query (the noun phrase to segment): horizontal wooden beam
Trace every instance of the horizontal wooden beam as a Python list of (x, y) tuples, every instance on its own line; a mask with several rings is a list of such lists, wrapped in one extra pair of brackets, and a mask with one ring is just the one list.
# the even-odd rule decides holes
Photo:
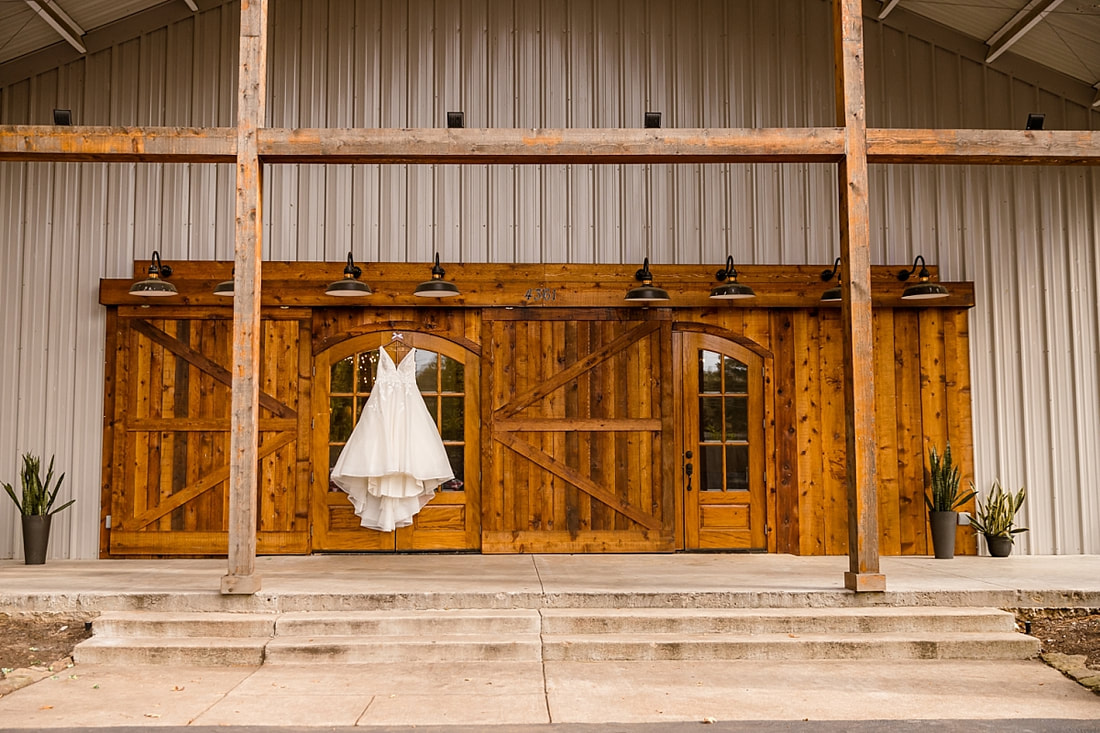
[(685, 129), (324, 129), (265, 129), (260, 131), (260, 155), (268, 163), (425, 163), (448, 164), (659, 163), (776, 162), (837, 162), (843, 153), (841, 130), (834, 128)]
[[(836, 162), (842, 150), (840, 128), (654, 130), (612, 129), (530, 130), (496, 129), (332, 129), (293, 130), (259, 129), (259, 152), (265, 163), (303, 162), (325, 164), (378, 163), (510, 164), (627, 163)], [(236, 145), (235, 128), (104, 127), (14, 126), (0, 126), (0, 161), (234, 163)], [(1100, 131), (949, 130), (945, 129), (881, 129), (868, 129), (868, 159), (873, 163), (1100, 165)]]
[(2, 125), (0, 129), (0, 161), (37, 162), (172, 162), (231, 163), (236, 161), (236, 128), (119, 127), (27, 125)]
[(957, 130), (937, 129), (868, 129), (868, 158), (871, 163), (983, 164), (988, 165), (1100, 165), (1100, 131)]
[[(375, 293), (359, 299), (324, 295), (327, 284), (341, 278), (345, 263), (291, 262), (264, 262), (260, 302), (276, 317), (285, 313), (284, 308), (413, 306), (455, 308), (598, 308), (641, 307), (623, 301), (627, 290), (638, 283), (633, 279), (637, 265), (443, 263), (447, 278), (461, 290), (461, 296), (442, 299), (413, 296), (416, 285), (430, 278), (429, 263), (362, 263), (362, 281), (368, 283)], [(758, 295), (755, 299), (735, 301), (710, 300), (709, 293), (718, 283), (714, 276), (722, 263), (697, 266), (650, 263), (655, 284), (669, 291), (671, 301), (653, 307), (768, 308), (840, 307), (838, 301), (821, 303), (820, 296), (837, 281), (822, 282), (821, 275), (827, 264), (802, 266), (738, 265), (739, 282), (750, 285)], [(231, 278), (232, 262), (165, 262), (174, 268), (169, 280), (179, 289), (178, 297), (144, 298), (128, 294), (132, 280), (115, 279), (101, 280), (100, 301), (103, 305), (148, 306), (154, 311), (178, 313), (181, 308), (198, 306), (231, 308), (231, 299), (211, 293), (217, 283)], [(946, 283), (951, 295), (939, 300), (904, 301), (900, 296), (908, 283), (897, 280), (897, 272), (910, 266), (910, 262), (871, 268), (872, 303), (877, 307), (973, 307), (975, 294), (971, 283)], [(144, 278), (149, 262), (135, 261), (134, 279)], [(938, 279), (938, 268), (929, 267), (933, 279)], [(142, 307), (141, 314), (148, 317), (150, 310)]]

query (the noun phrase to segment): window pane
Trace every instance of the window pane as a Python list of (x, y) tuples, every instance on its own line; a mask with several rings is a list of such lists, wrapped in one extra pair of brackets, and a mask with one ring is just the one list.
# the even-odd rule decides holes
[(723, 440), (722, 397), (700, 397), (699, 402), (700, 426), (700, 440), (710, 442), (719, 442)]
[(725, 397), (726, 416), (725, 433), (727, 441), (748, 441), (748, 397)]
[(344, 445), (331, 445), (329, 449), (330, 453), (329, 472), (333, 469), (343, 449)]
[(379, 356), (377, 350), (368, 352), (362, 352), (357, 355), (357, 375), (356, 382), (357, 392), (361, 394), (366, 394), (371, 391), (377, 375), (377, 364)]
[(332, 393), (352, 393), (354, 365), (354, 357), (350, 356), (332, 365), (331, 370), (331, 383), (330, 388)]
[(446, 356), (440, 356), (441, 384), (441, 391), (446, 392), (464, 392), (464, 366), (461, 362)]
[(749, 451), (748, 446), (726, 446), (727, 469), (726, 484), (729, 491), (749, 491)]
[(461, 442), (464, 438), (464, 398), (459, 396), (441, 397), (442, 407), (442, 416), (441, 435), (444, 441), (452, 441)]
[(438, 378), (437, 369), (438, 355), (434, 352), (417, 350), (415, 356), (416, 379), (419, 389), (423, 392), (434, 393), (438, 391)]
[(329, 442), (345, 442), (351, 434), (353, 427), (353, 397), (331, 397), (330, 402), (330, 431)]
[(728, 357), (724, 357), (725, 389), (726, 393), (744, 394), (748, 392), (748, 369), (747, 365), (735, 359)]
[(721, 358), (719, 354), (701, 349), (699, 363), (700, 372), (699, 377), (699, 384), (700, 392), (711, 393), (721, 393)]
[(448, 445), (446, 450), (452, 470), (455, 475), (454, 479), (443, 484), (441, 488), (446, 491), (460, 491), (464, 489), (464, 446), (458, 445)]
[(701, 446), (698, 470), (698, 491), (722, 491), (723, 485), (722, 446)]
[(362, 413), (365, 407), (369, 397), (360, 396), (356, 398), (356, 425), (362, 416)]

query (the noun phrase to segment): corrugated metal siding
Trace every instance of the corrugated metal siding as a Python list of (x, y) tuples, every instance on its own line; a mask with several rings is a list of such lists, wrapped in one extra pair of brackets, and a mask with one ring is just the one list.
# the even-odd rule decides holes
[[(832, 125), (830, 13), (826, 2), (624, 0), (302, 1), (273, 2), (268, 120), (274, 126), (442, 126), (447, 111), (464, 110), (468, 126), (637, 127), (645, 111), (662, 111), (665, 127)], [(971, 320), (977, 482), (1028, 486), (1026, 551), (1100, 553), (1100, 500), (1089, 490), (1100, 463), (1099, 298), (1100, 174), (1097, 170), (903, 166), (871, 166), (873, 262), (901, 266), (921, 252), (950, 279), (974, 279), (979, 300)], [(653, 261), (718, 265), (731, 252), (739, 263), (830, 263), (837, 252), (836, 180), (832, 165), (746, 166), (279, 166), (265, 171), (265, 258), (341, 262), (350, 248), (359, 261), (428, 261), (437, 248), (445, 261), (639, 263), (648, 251)], [(99, 277), (127, 277), (134, 261), (159, 248), (166, 260), (232, 258), (234, 169), (231, 165), (0, 165), (0, 215), (10, 231), (0, 262), (0, 368), (19, 377), (0, 389), (0, 477), (13, 478), (20, 449), (57, 454), (80, 501), (60, 519), (51, 550), (54, 556), (94, 557), (98, 529), (104, 320), (95, 294)], [(0, 122), (44, 122), (54, 106), (71, 107), (78, 123), (230, 125), (234, 116), (238, 7), (227, 3), (0, 90)], [(1085, 105), (984, 67), (974, 46), (920, 24), (921, 36), (871, 22), (867, 24), (868, 121), (872, 126), (1017, 127), (1028, 111), (1046, 111), (1048, 127), (1100, 127)], [(16, 516), (0, 501), (0, 556), (19, 555)], [(48, 273), (73, 287), (41, 290)]]

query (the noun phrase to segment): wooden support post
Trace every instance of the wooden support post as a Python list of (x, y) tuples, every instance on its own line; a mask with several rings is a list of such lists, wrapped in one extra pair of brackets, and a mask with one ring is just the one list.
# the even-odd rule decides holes
[(221, 589), (222, 594), (252, 594), (260, 589), (260, 577), (255, 573), (259, 406), (260, 295), (262, 238), (261, 164), (259, 159), (257, 130), (265, 121), (267, 0), (241, 0), (241, 10), (238, 105), (235, 270), (234, 281), (232, 393), (231, 415), (228, 574), (222, 578)]
[(841, 239), (842, 309), (850, 567), (845, 576), (845, 587), (856, 592), (885, 590), (885, 576), (879, 572), (877, 512), (876, 437), (874, 420), (873, 351), (873, 329), (870, 286), (870, 226), (869, 222), (866, 114), (863, 51), (862, 0), (834, 0), (834, 40), (837, 117), (844, 130), (844, 156), (838, 168), (839, 214)]

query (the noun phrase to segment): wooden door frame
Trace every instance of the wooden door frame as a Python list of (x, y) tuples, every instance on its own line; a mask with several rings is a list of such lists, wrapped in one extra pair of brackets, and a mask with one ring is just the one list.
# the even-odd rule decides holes
[[(466, 510), (464, 547), (458, 548), (421, 547), (410, 527), (394, 530), (394, 548), (340, 547), (338, 542), (319, 547), (321, 537), (326, 536), (328, 481), (329, 431), (320, 427), (327, 426), (330, 415), (330, 373), (324, 368), (350, 355), (383, 347), (391, 341), (394, 330), (391, 323), (384, 327), (356, 332), (353, 336), (339, 341), (313, 355), (314, 374), (311, 461), (312, 476), (310, 497), (311, 513), (311, 551), (330, 551), (389, 552), (439, 549), (478, 550), (481, 542), (481, 482), (480, 419), (470, 419), (471, 414), (476, 414), (481, 402), (480, 350), (471, 342), (460, 342), (439, 334), (401, 329), (402, 340), (410, 347), (433, 352), (463, 361), (465, 372), (464, 466), (466, 479), (463, 487)], [(415, 530), (422, 533), (431, 530)]]
[[(770, 350), (738, 333), (710, 324), (691, 322), (673, 322), (672, 351), (677, 369), (684, 369), (685, 335), (704, 335), (727, 341), (749, 351), (761, 360), (763, 371), (761, 387), (762, 391), (763, 429), (763, 465), (765, 472), (763, 495), (765, 546), (767, 553), (776, 553), (777, 499), (776, 491), (778, 472), (776, 463), (774, 355)], [(676, 549), (686, 551), (686, 524), (684, 454), (687, 435), (685, 417), (686, 407), (682, 373), (675, 373), (673, 381), (676, 412), (675, 454), (678, 458), (680, 468), (675, 482), (674, 499)]]

